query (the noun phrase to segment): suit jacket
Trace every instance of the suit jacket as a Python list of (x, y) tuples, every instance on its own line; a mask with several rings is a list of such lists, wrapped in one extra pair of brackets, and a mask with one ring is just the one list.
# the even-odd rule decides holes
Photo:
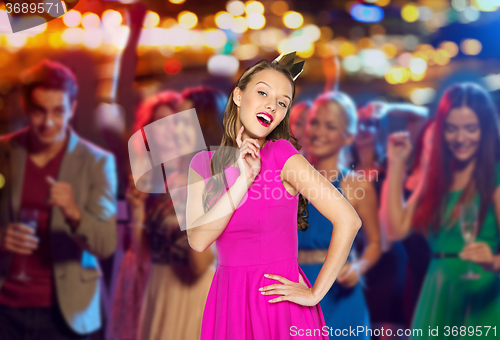
[[(67, 147), (59, 171), (57, 180), (70, 183), (77, 204), (81, 212), (81, 222), (74, 232), (66, 221), (59, 207), (52, 207), (50, 224), (52, 260), (57, 302), (69, 327), (79, 334), (90, 333), (100, 328), (101, 324), (99, 281), (98, 278), (102, 276), (97, 259), (111, 256), (115, 252), (117, 241), (116, 218), (116, 202), (117, 182), (115, 161), (113, 155), (82, 139), (70, 129)], [(27, 128), (8, 135), (0, 138), (0, 172), (6, 179), (5, 185), (0, 191), (0, 228), (5, 228), (10, 223), (15, 222), (20, 207), (25, 163), (27, 155)], [(0, 290), (8, 271), (11, 257), (11, 253), (0, 253)]]

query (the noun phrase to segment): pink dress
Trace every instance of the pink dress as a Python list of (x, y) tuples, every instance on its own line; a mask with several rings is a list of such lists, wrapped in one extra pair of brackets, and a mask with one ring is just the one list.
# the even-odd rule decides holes
[[(280, 178), (280, 173), (289, 157), (299, 153), (288, 140), (280, 139), (276, 141), (268, 140), (261, 151), (261, 171), (236, 210), (226, 228), (216, 241), (218, 260), (218, 265), (210, 289), (204, 311), (201, 334), (201, 340), (242, 339), (263, 339), (270, 340), (293, 339), (328, 339), (328, 332), (319, 303), (311, 307), (299, 305), (288, 301), (273, 303), (267, 302), (280, 295), (262, 295), (258, 288), (280, 282), (266, 278), (263, 274), (276, 274), (298, 283), (300, 273), (309, 287), (310, 283), (298, 264), (298, 240), (297, 229), (298, 195), (293, 196), (284, 187)], [(202, 151), (193, 157), (190, 166), (208, 182), (211, 175), (209, 160), (215, 151)], [(226, 167), (225, 172), (229, 187), (234, 183), (239, 173), (239, 169), (235, 167)]]

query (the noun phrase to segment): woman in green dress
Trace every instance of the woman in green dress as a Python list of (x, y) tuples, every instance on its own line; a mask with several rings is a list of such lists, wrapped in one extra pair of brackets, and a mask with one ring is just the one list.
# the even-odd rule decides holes
[[(478, 85), (470, 83), (461, 83), (447, 89), (439, 104), (435, 120), (435, 127), (430, 162), (420, 181), (420, 185), (406, 202), (402, 199), (405, 164), (411, 151), (411, 147), (407, 133), (403, 132), (391, 135), (388, 142), (388, 179), (384, 185), (382, 215), (389, 237), (393, 240), (403, 240), (412, 230), (425, 234), (433, 255), (419, 298), (413, 320), (411, 332), (407, 330), (411, 339), (424, 339), (497, 338), (500, 334), (500, 256), (497, 252), (500, 241), (498, 221), (500, 217), (500, 141), (497, 115), (494, 104), (486, 91)], [(460, 223), (464, 215), (472, 206), (476, 212), (476, 237), (465, 242), (461, 227), (466, 225)], [(474, 274), (472, 279), (464, 277), (470, 268)]]

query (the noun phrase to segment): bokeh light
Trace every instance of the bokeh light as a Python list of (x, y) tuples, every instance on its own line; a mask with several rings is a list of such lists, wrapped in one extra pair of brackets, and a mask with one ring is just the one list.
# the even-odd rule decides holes
[(233, 27), (234, 23), (234, 17), (230, 13), (223, 11), (219, 11), (215, 16), (215, 22), (217, 26), (218, 27), (222, 29), (230, 29)]
[(65, 43), (73, 45), (74, 44), (78, 44), (82, 43), (84, 30), (80, 28), (76, 27), (74, 28), (68, 28), (63, 31), (62, 35), (62, 39)]
[(81, 24), (82, 16), (80, 12), (74, 9), (70, 11), (63, 16), (63, 20), (64, 24), (68, 27), (75, 27)]
[(241, 33), (239, 34), (246, 32), (248, 29), (247, 21), (244, 17), (238, 16), (239, 17), (235, 17), (233, 21), (233, 25), (231, 28), (232, 31), (236, 33)]
[(242, 1), (236, 0), (232, 0), (234, 1), (230, 1), (226, 4), (226, 8), (227, 12), (228, 12), (234, 16), (239, 16), (245, 13), (245, 5)]
[(176, 59), (172, 58), (173, 59), (168, 59), (165, 63), (163, 68), (167, 74), (173, 75), (177, 73), (182, 69), (182, 65), (180, 61)]
[(265, 17), (261, 14), (257, 13), (251, 13), (247, 16), (246, 20), (248, 27), (255, 30), (261, 29), (265, 26), (266, 22), (266, 21)]
[(410, 69), (412, 73), (417, 74), (422, 74), (426, 72), (427, 68), (427, 62), (424, 60), (420, 58), (412, 58), (410, 61), (409, 65), (409, 69)]
[(94, 29), (86, 29), (83, 34), (82, 41), (82, 42), (86, 48), (93, 49), (99, 48), (103, 40), (103, 35), (101, 30), (97, 28), (92, 28)]
[(207, 66), (209, 73), (220, 76), (225, 76), (229, 77), (235, 75), (239, 68), (239, 60), (235, 57), (231, 55), (214, 55), (209, 58)]
[(343, 68), (347, 71), (347, 72), (352, 73), (358, 72), (361, 68), (362, 64), (361, 59), (356, 55), (352, 55), (343, 59), (341, 63)]
[(240, 60), (249, 60), (254, 58), (257, 57), (258, 53), (259, 53), (259, 49), (257, 45), (250, 43), (248, 44), (243, 44), (238, 47), (234, 52), (234, 55)]
[(198, 23), (198, 19), (195, 13), (188, 11), (183, 11), (178, 14), (178, 21), (180, 26), (186, 29), (190, 29), (196, 27), (197, 23)]
[(451, 58), (455, 57), (458, 53), (459, 52), (459, 48), (457, 44), (451, 41), (443, 41), (439, 46), (440, 49), (442, 49), (446, 50), (449, 54)]
[(392, 44), (391, 43), (387, 43), (383, 45), (381, 49), (386, 55), (389, 59), (393, 58), (397, 55), (398, 51), (396, 47)]
[(245, 5), (245, 11), (247, 15), (249, 15), (253, 13), (262, 14), (260, 15), (264, 14), (264, 7), (262, 3), (258, 1), (248, 1)]
[(481, 52), (482, 48), (482, 45), (478, 40), (474, 39), (466, 39), (461, 42), (460, 47), (462, 51), (465, 55), (477, 55)]
[(415, 89), (411, 92), (410, 97), (411, 100), (414, 104), (419, 105), (425, 105), (430, 103), (435, 99), (436, 95), (436, 91), (432, 88), (421, 88), (419, 89)]
[(303, 17), (300, 13), (293, 11), (287, 11), (283, 16), (283, 22), (285, 26), (292, 29), (296, 29), (302, 26), (304, 21)]
[(378, 0), (374, 2), (376, 3), (375, 4), (382, 7), (387, 6), (390, 2), (390, 0)]
[(86, 13), (83, 15), (82, 22), (82, 26), (86, 29), (98, 28), (100, 25), (100, 18), (94, 13)]
[(144, 18), (143, 25), (144, 28), (153, 28), (158, 26), (160, 21), (160, 19), (159, 15), (155, 12), (151, 11), (147, 11), (147, 12)]
[(405, 21), (410, 22), (414, 22), (418, 20), (419, 14), (418, 8), (416, 4), (412, 3), (407, 3), (409, 4), (404, 5), (401, 10), (401, 16)]
[(206, 46), (213, 48), (219, 48), (223, 46), (227, 41), (227, 37), (223, 31), (215, 29), (209, 29), (204, 31), (204, 39)]
[(500, 2), (496, 0), (471, 0), (470, 3), (478, 9), (478, 10), (488, 12), (496, 11), (500, 5)]
[(121, 26), (123, 20), (122, 16), (118, 11), (112, 10), (107, 10), (103, 13), (102, 17), (102, 21), (104, 26), (109, 28)]

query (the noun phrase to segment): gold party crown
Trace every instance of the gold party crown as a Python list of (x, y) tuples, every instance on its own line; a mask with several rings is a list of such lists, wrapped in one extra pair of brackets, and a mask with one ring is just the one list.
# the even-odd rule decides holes
[(296, 52), (291, 52), (287, 54), (281, 54), (271, 63), (278, 63), (282, 65), (286, 68), (288, 69), (292, 76), (294, 81), (302, 72), (305, 61), (301, 61), (296, 63), (294, 63), (296, 54)]

